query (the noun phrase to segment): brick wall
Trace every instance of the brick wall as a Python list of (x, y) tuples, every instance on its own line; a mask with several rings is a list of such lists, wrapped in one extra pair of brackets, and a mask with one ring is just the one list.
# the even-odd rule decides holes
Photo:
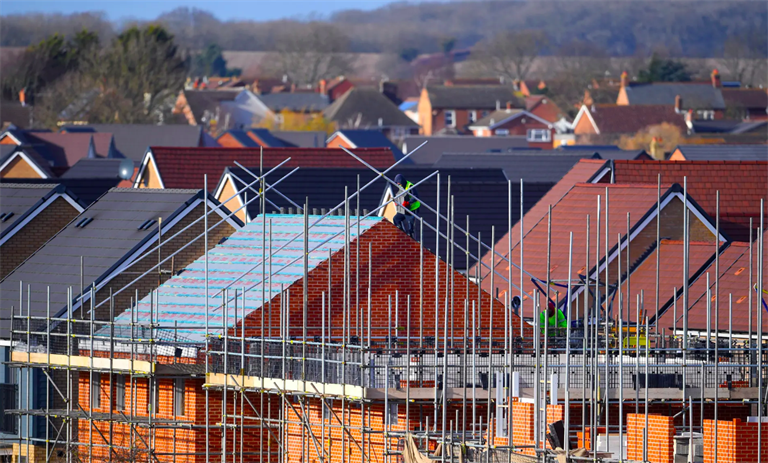
[[(768, 423), (747, 423), (739, 419), (734, 419), (730, 421), (717, 421), (717, 433), (715, 433), (715, 420), (704, 420), (704, 463), (756, 463), (758, 459), (758, 452), (760, 452), (761, 461), (768, 461)], [(761, 426), (762, 446), (758, 448), (758, 426)], [(717, 459), (715, 459), (715, 447), (717, 451)]]
[(652, 463), (672, 463), (674, 459), (674, 445), (675, 425), (672, 417), (653, 415), (648, 415), (648, 425), (646, 433), (645, 414), (628, 414), (627, 419), (627, 459), (632, 460), (643, 461), (643, 443), (647, 433), (648, 461)]
[[(535, 414), (535, 404), (527, 402), (512, 402), (512, 432), (513, 444), (518, 447), (523, 446), (535, 446), (536, 442), (534, 412)], [(547, 425), (564, 419), (564, 405), (547, 405)], [(494, 440), (495, 445), (508, 445), (508, 438), (496, 437)], [(523, 448), (520, 453), (535, 456), (534, 448)], [(546, 445), (548, 449), (552, 447), (547, 442), (542, 441), (539, 445)]]
[[(361, 316), (367, 337), (367, 295), (370, 269), (372, 336), (381, 340), (387, 337), (391, 319), (391, 334), (403, 342), (408, 334), (407, 313), (407, 300), (410, 295), (410, 337), (416, 341), (421, 331), (424, 337), (435, 336), (435, 325), (437, 320), (440, 339), (444, 336), (445, 321), (444, 315), (447, 267), (441, 260), (437, 265), (439, 284), (435, 285), (435, 256), (387, 221), (381, 221), (360, 237), (359, 272), (356, 268), (356, 242), (352, 243), (349, 250), (351, 271), (351, 331), (356, 334), (359, 323), (355, 323)], [(308, 284), (308, 303), (307, 332), (309, 337), (321, 335), (323, 292), (326, 292), (326, 314), (330, 306), (333, 337), (340, 337), (343, 317), (343, 274), (345, 250), (340, 250), (310, 272)], [(485, 342), (488, 338), (491, 298), (487, 292), (479, 290), (477, 285), (470, 283), (457, 271), (452, 272), (454, 292), (454, 319), (448, 318), (448, 330), (453, 329), (454, 338), (465, 338), (464, 329), (472, 326), (471, 310), (464, 318), (464, 300), (468, 288), (470, 300), (478, 304), (482, 329), (479, 334)], [(254, 311), (245, 321), (247, 335), (259, 336), (262, 330), (271, 326), (273, 337), (280, 325), (279, 310), (281, 297), (277, 295), (267, 306), (263, 328), (261, 322), (261, 311)], [(303, 278), (289, 286), (291, 336), (301, 336), (303, 329)], [(502, 338), (505, 314), (503, 302), (493, 300), (494, 337)], [(420, 253), (424, 254), (423, 268), (424, 286), (420, 288)], [(512, 329), (519, 330), (519, 318), (512, 314)], [(435, 311), (435, 287), (438, 291), (439, 303)], [(330, 268), (330, 305), (328, 300)], [(369, 244), (372, 258), (369, 263)], [(396, 292), (399, 300), (397, 305), (395, 299)], [(420, 290), (424, 291), (420, 302)], [(358, 276), (359, 285), (355, 291)]]
[(18, 231), (0, 247), (0, 281), (4, 278), (21, 263), (29, 257), (59, 231), (78, 215), (78, 211), (64, 199), (59, 197), (50, 204), (22, 228)]

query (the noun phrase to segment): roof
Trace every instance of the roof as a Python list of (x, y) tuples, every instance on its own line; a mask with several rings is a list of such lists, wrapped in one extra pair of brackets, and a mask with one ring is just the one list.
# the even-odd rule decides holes
[(114, 137), (115, 148), (122, 156), (133, 160), (137, 163), (141, 161), (146, 151), (149, 146), (190, 147), (201, 146), (202, 127), (178, 124), (166, 125), (132, 124), (92, 124), (83, 126), (64, 126), (61, 131), (74, 132), (86, 132), (111, 133)]
[[(158, 288), (154, 311), (156, 322), (166, 326), (177, 325), (180, 339), (195, 342), (204, 341), (206, 333), (198, 327), (205, 325), (205, 262), (208, 261), (208, 278), (209, 324), (214, 327), (222, 327), (226, 318), (227, 326), (233, 326), (237, 321), (236, 317), (225, 317), (219, 302), (221, 297), (219, 293), (238, 277), (237, 286), (245, 288), (244, 302), (238, 317), (246, 317), (280, 293), (281, 289), (298, 281), (303, 277), (304, 221), (303, 215), (263, 214), (208, 252), (208, 256), (202, 256)], [(309, 215), (309, 225), (314, 224), (307, 236), (309, 242), (308, 267), (310, 271), (328, 259), (329, 254), (344, 248), (345, 217), (328, 217), (321, 220), (319, 216)], [(141, 299), (135, 312), (128, 309), (116, 318), (117, 323), (129, 323), (132, 319), (141, 323), (150, 319), (150, 296)], [(360, 234), (364, 233), (382, 220), (378, 218), (360, 219)], [(266, 288), (262, 288), (264, 266), (272, 264), (272, 273)], [(262, 233), (266, 221), (273, 231), (270, 237), (265, 238)], [(350, 227), (350, 233), (353, 240), (358, 236), (358, 226)], [(273, 249), (263, 247), (263, 242), (270, 243)], [(222, 331), (211, 328), (211, 334)], [(266, 259), (273, 252), (271, 263)], [(117, 334), (129, 337), (130, 332)], [(357, 225), (357, 217), (352, 217), (353, 223)], [(101, 331), (100, 335), (108, 335), (108, 331)], [(262, 300), (262, 290), (267, 293)]]
[(485, 168), (499, 168), (503, 169), (508, 179), (519, 185), (521, 178), (526, 182), (541, 182), (555, 184), (582, 158), (593, 159), (601, 159), (597, 153), (575, 155), (567, 154), (545, 154), (539, 155), (513, 152), (496, 154), (476, 153), (456, 153), (444, 154), (433, 166), (440, 169), (447, 168), (462, 168), (466, 169)]
[[(711, 327), (719, 326), (723, 330), (728, 330), (728, 313), (729, 295), (732, 301), (732, 327), (734, 332), (746, 333), (749, 329), (749, 320), (752, 319), (751, 327), (754, 333), (757, 328), (757, 310), (765, 310), (764, 306), (759, 308), (749, 306), (749, 293), (752, 293), (751, 303), (756, 304), (757, 293), (755, 289), (750, 287), (749, 244), (741, 242), (733, 242), (720, 254), (719, 261), (720, 278), (718, 283), (719, 289), (719, 320), (715, 316), (716, 298), (711, 305)], [(709, 273), (711, 294), (716, 297), (715, 285), (716, 276), (714, 259), (712, 259), (695, 273), (691, 267), (691, 282), (688, 292), (689, 303), (688, 322), (689, 329), (707, 329), (707, 315), (706, 278)], [(665, 298), (658, 324), (665, 328), (672, 328), (674, 321), (674, 302), (677, 298), (678, 314), (677, 327), (682, 328), (682, 291), (678, 291), (677, 297)], [(756, 244), (752, 248), (752, 281), (756, 282), (758, 258)], [(768, 277), (764, 276), (763, 288), (768, 287)], [(768, 262), (768, 256), (764, 256), (763, 269)], [(763, 316), (764, 324), (768, 315), (764, 311)], [(763, 294), (763, 301), (767, 298)]]
[(553, 102), (551, 98), (548, 98), (544, 95), (530, 95), (525, 98), (526, 110), (552, 123), (556, 122), (567, 115)]
[(768, 145), (679, 145), (676, 149), (680, 151), (686, 160), (691, 161), (764, 161), (768, 160)]
[(288, 147), (293, 145), (281, 139), (274, 136), (268, 129), (260, 128), (252, 128), (247, 131), (252, 138), (254, 136), (263, 142), (266, 146), (271, 147)]
[(24, 215), (28, 211), (39, 203), (41, 199), (45, 199), (55, 192), (57, 185), (49, 183), (32, 184), (26, 183), (6, 183), (0, 183), (0, 238), (18, 222)]
[[(309, 211), (329, 210), (344, 202), (346, 186), (349, 196), (357, 191), (357, 179), (359, 175), (361, 188), (379, 176), (365, 166), (360, 168), (302, 168), (279, 182), (275, 189), (303, 207), (306, 198), (309, 197)], [(374, 211), (380, 204), (385, 181), (380, 181), (362, 190), (360, 197), (360, 210)], [(234, 175), (233, 180), (238, 191), (243, 190), (247, 184), (256, 180), (241, 168), (231, 167), (226, 169), (222, 179), (228, 174)], [(294, 206), (274, 191), (268, 190), (266, 194), (267, 201), (266, 212), (279, 212), (279, 208), (293, 208)], [(279, 168), (267, 178), (267, 184), (273, 184), (294, 169)], [(260, 213), (259, 200), (248, 202), (247, 208), (249, 217), (257, 217)], [(247, 190), (240, 195), (244, 202), (255, 196), (255, 192)], [(350, 207), (353, 213), (357, 205), (357, 198), (350, 200)], [(260, 169), (256, 166), (247, 168), (256, 174)], [(254, 190), (259, 191), (256, 184)]]
[[(46, 289), (50, 285), (51, 314), (56, 313), (67, 304), (67, 288), (80, 288), (80, 259), (83, 258), (83, 282), (98, 282), (120, 262), (126, 258), (143, 243), (148, 242), (156, 235), (157, 226), (141, 231), (138, 226), (149, 220), (155, 220), (161, 216), (166, 227), (172, 227), (173, 218), (177, 217), (201, 195), (198, 190), (159, 190), (113, 189), (97, 201), (6, 277), (0, 284), (0, 309), (4, 318), (9, 317), (11, 306), (19, 307), (19, 281), (25, 285), (31, 283), (30, 309), (32, 316), (46, 316)], [(77, 226), (81, 222), (80, 218), (94, 218), (92, 222), (82, 228)], [(0, 332), (6, 333), (8, 325), (7, 320), (1, 320)]]
[[(202, 187), (204, 174), (208, 174), (211, 188), (216, 180), (221, 177), (226, 167), (234, 167), (236, 161), (246, 166), (260, 165), (261, 149), (247, 148), (176, 148), (152, 147), (147, 155), (153, 157), (162, 178), (165, 188), (179, 188)], [(263, 148), (263, 167), (273, 167), (287, 159), (292, 158), (283, 167), (360, 167), (361, 163), (341, 149), (321, 148)], [(389, 149), (375, 148), (356, 149), (354, 153), (376, 168), (387, 168), (395, 162), (393, 154)]]
[[(605, 160), (589, 159), (580, 159), (567, 173), (525, 212), (524, 221), (524, 233), (528, 233), (548, 212), (549, 205), (555, 205), (578, 183), (590, 181), (610, 164)], [(521, 233), (520, 229), (521, 225), (519, 220), (513, 220), (514, 224), (510, 233), (506, 233), (506, 227), (497, 234), (501, 238), (497, 240), (496, 251), (503, 255), (508, 255), (510, 242), (514, 248), (519, 242)], [(523, 189), (523, 196), (526, 201), (531, 194), (529, 186), (524, 182)], [(491, 263), (489, 258), (484, 259), (486, 264)], [(513, 192), (520, 189), (513, 187)], [(483, 269), (483, 273), (488, 271)]]
[(493, 111), (489, 114), (473, 123), (469, 124), (470, 128), (479, 127), (487, 127), (491, 129), (500, 125), (513, 118), (524, 116), (532, 117), (544, 124), (551, 124), (550, 122), (539, 117), (523, 109), (502, 109)]
[(188, 105), (195, 119), (196, 123), (200, 124), (203, 120), (206, 114), (215, 114), (219, 106), (222, 101), (233, 101), (240, 92), (240, 89), (230, 90), (185, 90), (183, 92)]
[(761, 109), (766, 110), (768, 107), (768, 90), (764, 89), (754, 88), (744, 89), (746, 88), (722, 88), (721, 91), (726, 106), (731, 107), (751, 109)]
[(1, 150), (0, 153), (0, 166), (3, 166), (15, 156), (21, 156), (33, 164), (33, 168), (35, 168), (45, 175), (48, 178), (52, 178), (57, 177), (50, 167), (50, 162), (43, 157), (34, 147), (30, 146), (4, 145), (0, 145)]
[[(501, 169), (443, 169), (439, 170), (440, 180), (440, 213), (447, 218), (448, 182), (450, 176), (450, 191), (455, 200), (454, 209), (455, 223), (462, 228), (466, 227), (467, 215), (470, 221), (470, 233), (476, 237), (480, 233), (482, 242), (488, 247), (492, 246), (491, 231), (495, 225), (497, 240), (508, 227), (508, 207), (509, 185), (506, 177)], [(434, 252), (435, 234), (425, 223), (435, 225), (435, 214), (422, 205), (421, 217), (425, 220), (424, 239), (425, 247), (446, 261), (444, 236), (440, 238), (441, 245), (438, 252)], [(417, 187), (421, 201), (437, 210), (437, 179), (436, 175)], [(526, 190), (524, 209), (527, 210), (549, 190), (551, 183), (531, 183)], [(435, 172), (434, 168), (413, 167), (407, 166), (397, 172), (403, 174), (407, 180), (415, 184)], [(514, 223), (519, 217), (519, 188), (512, 186), (512, 219)], [(466, 267), (466, 255), (457, 248), (454, 255), (456, 268), (461, 269)], [(477, 255), (477, 243), (473, 242), (470, 251), (473, 255)], [(466, 245), (463, 235), (457, 242), (462, 248)], [(484, 246), (480, 255), (484, 255), (489, 251)]]
[(706, 133), (724, 133), (733, 134), (750, 133), (760, 131), (766, 132), (766, 127), (768, 127), (768, 121), (744, 121), (740, 119), (718, 119), (714, 120), (694, 120), (689, 123), (693, 133), (701, 134)]
[(0, 127), (10, 124), (23, 129), (31, 126), (32, 120), (31, 116), (32, 112), (32, 106), (25, 106), (18, 102), (2, 101), (0, 104)]
[(79, 178), (63, 178), (41, 179), (2, 179), (2, 184), (10, 185), (17, 184), (47, 185), (51, 185), (55, 186), (60, 185), (73, 193), (79, 200), (82, 204), (89, 205), (95, 201), (105, 193), (119, 184), (120, 179), (116, 177), (114, 178), (89, 178), (85, 179)]
[(251, 148), (256, 148), (260, 146), (256, 141), (249, 137), (246, 130), (236, 129), (231, 129), (221, 135), (218, 140), (219, 140), (226, 135), (228, 135), (235, 139), (242, 147)]
[(340, 127), (351, 126), (364, 128), (373, 127), (407, 127), (418, 128), (417, 124), (400, 110), (391, 100), (375, 89), (365, 88), (352, 88), (324, 110), (323, 113), (326, 118), (337, 123)]
[(344, 129), (336, 132), (329, 137), (328, 142), (336, 136), (340, 136), (350, 142), (355, 148), (389, 148), (394, 154), (396, 159), (400, 159), (403, 155), (399, 148), (386, 136), (380, 130), (374, 130)]
[(77, 178), (81, 179), (98, 178), (117, 178), (120, 164), (123, 159), (115, 159), (83, 158), (78, 161), (60, 177), (63, 178)]
[[(618, 235), (625, 236), (627, 227), (627, 214), (630, 214), (631, 226), (632, 231), (639, 226), (649, 214), (655, 213), (657, 200), (657, 185), (617, 185), (580, 183), (572, 187), (562, 199), (552, 206), (551, 233), (551, 255), (549, 256), (550, 276), (552, 280), (567, 280), (569, 271), (569, 235), (573, 232), (573, 270), (572, 277), (575, 281), (581, 276), (585, 276), (587, 272), (583, 265), (586, 260), (586, 231), (587, 215), (591, 216), (594, 234), (597, 209), (597, 196), (602, 197), (601, 203), (603, 230), (605, 226), (605, 193), (609, 189), (610, 212), (608, 216), (610, 235), (607, 243), (601, 241), (601, 247), (606, 245), (613, 250), (617, 246)], [(547, 279), (548, 214), (544, 214), (529, 230), (524, 237), (524, 267), (526, 272), (541, 280)], [(536, 287), (529, 276), (524, 276), (523, 289), (531, 295)], [(520, 266), (519, 243), (513, 245), (511, 257), (513, 263)], [(520, 271), (514, 265), (511, 270), (513, 284), (520, 285)], [(507, 273), (507, 264), (497, 263), (498, 271), (506, 277)], [(663, 197), (667, 196), (675, 189), (663, 185)], [(590, 256), (590, 274), (594, 268), (593, 256)], [(483, 284), (484, 289), (488, 287), (491, 281), (487, 278)], [(503, 290), (506, 284), (497, 280), (497, 284)], [(565, 294), (560, 294), (560, 300), (564, 298)], [(558, 296), (551, 296), (554, 300)]]
[(514, 108), (525, 108), (525, 103), (521, 101), (514, 95), (513, 90), (509, 87), (498, 85), (481, 85), (477, 86), (427, 86), (426, 89), (428, 93), (432, 108), (459, 109), (495, 109), (499, 107), (505, 107), (509, 101)]
[(682, 185), (687, 177), (688, 192), (711, 217), (716, 216), (716, 194), (720, 190), (720, 211), (721, 229), (732, 239), (744, 241), (749, 240), (749, 219), (753, 218), (753, 229), (759, 225), (760, 198), (768, 199), (768, 159), (762, 162), (754, 161), (730, 161), (718, 162), (696, 161), (614, 161), (613, 166), (614, 183), (642, 183), (656, 185), (660, 174), (662, 183), (677, 183)]
[(479, 137), (455, 135), (437, 136), (427, 136), (416, 135), (405, 137), (401, 151), (406, 154), (414, 150), (425, 142), (428, 142), (408, 158), (414, 163), (422, 165), (432, 165), (445, 153), (467, 152), (478, 153), (496, 151), (504, 151), (514, 148), (528, 148), (529, 146), (525, 136), (489, 137)]
[(725, 109), (725, 104), (721, 90), (707, 83), (679, 83), (666, 82), (662, 83), (632, 83), (624, 89), (630, 105), (668, 105), (673, 106), (678, 95), (682, 98), (682, 109), (710, 109), (721, 110)]
[[(642, 293), (646, 312), (648, 317), (655, 317), (656, 305), (656, 269), (657, 249), (653, 249), (647, 256), (632, 272), (629, 278), (630, 293), (629, 297), (633, 308), (629, 313), (622, 313), (622, 320), (636, 322), (636, 312), (635, 308), (637, 297)], [(660, 311), (666, 302), (673, 296), (674, 290), (682, 288), (684, 284), (683, 271), (683, 241), (665, 240), (660, 240), (659, 265), (659, 305)], [(704, 265), (708, 265), (710, 259), (714, 258), (716, 248), (714, 242), (701, 242), (691, 241), (688, 246), (689, 264), (689, 271), (693, 274)], [(626, 296), (627, 284), (625, 276), (621, 288), (622, 294)], [(614, 315), (618, 315), (616, 301), (613, 311)], [(626, 269), (622, 269), (623, 273), (626, 275)]]
[(277, 112), (284, 110), (299, 112), (317, 112), (322, 111), (329, 106), (329, 100), (327, 95), (311, 92), (300, 92), (292, 93), (284, 92), (282, 93), (261, 94), (256, 96), (271, 110)]
[[(672, 124), (684, 132), (687, 130), (683, 114), (677, 113), (672, 105), (594, 105), (590, 107), (584, 106), (574, 121), (574, 128), (580, 117), (590, 117), (600, 134), (623, 133), (635, 133), (649, 126), (665, 123)], [(588, 116), (582, 113), (586, 111), (590, 112)]]
[(272, 135), (286, 143), (289, 146), (308, 148), (325, 147), (326, 133), (322, 131), (271, 131)]
[(34, 144), (44, 144), (44, 149), (39, 151), (42, 156), (52, 163), (53, 167), (69, 167), (73, 165), (79, 160), (89, 156), (90, 147), (92, 142), (95, 150), (95, 155), (101, 157), (109, 157), (114, 137), (109, 133), (53, 133), (39, 132), (32, 133), (28, 132), (26, 136)]

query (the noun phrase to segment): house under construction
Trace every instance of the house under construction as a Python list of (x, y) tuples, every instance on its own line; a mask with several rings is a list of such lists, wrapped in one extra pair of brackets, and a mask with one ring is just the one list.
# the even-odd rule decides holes
[[(34, 403), (19, 396), (17, 409), (5, 410), (21, 428), (41, 427), (13, 441), (14, 461), (148, 462), (403, 463), (434, 461), (515, 461), (768, 462), (768, 354), (764, 329), (768, 315), (763, 200), (744, 207), (756, 211), (748, 241), (735, 241), (721, 228), (719, 193), (714, 217), (690, 193), (688, 181), (670, 183), (659, 173), (656, 184), (572, 183), (554, 200), (545, 198), (523, 218), (533, 222), (513, 224), (522, 207), (526, 184), (508, 184), (508, 228), (492, 236), (490, 247), (472, 233), (472, 217), (455, 217), (450, 189), (435, 192), (436, 204), (422, 203), (416, 237), (431, 236), (430, 242), (406, 236), (376, 210), (363, 212), (358, 201), (363, 189), (396, 186), (390, 177), (408, 155), (387, 169), (377, 169), (348, 151), (376, 176), (340, 198), (337, 207), (321, 215), (312, 215), (312, 198), (293, 198), (299, 214), (262, 213), (211, 245), (208, 233), (255, 201), (262, 212), (271, 209), (265, 193), (281, 188), (272, 171), (228, 170), (242, 188), (216, 203), (202, 202), (202, 234), (182, 235), (186, 228), (155, 242), (143, 255), (152, 264), (120, 269), (132, 278), (120, 289), (94, 297), (99, 287), (70, 288), (67, 307), (50, 307), (45, 316), (32, 316), (26, 298), (35, 281), (22, 282), (12, 320), (10, 367), (20, 376), (42, 375), (47, 393)], [(178, 235), (205, 244), (201, 256), (169, 273), (166, 269), (183, 247), (169, 253), (163, 246)], [(551, 306), (565, 314), (565, 326), (552, 326), (541, 313)], [(134, 284), (155, 273), (159, 283), (152, 289)], [(238, 208), (222, 206), (246, 189)], [(459, 273), (453, 265), (458, 254), (468, 270)], [(595, 161), (577, 163), (574, 172)]]

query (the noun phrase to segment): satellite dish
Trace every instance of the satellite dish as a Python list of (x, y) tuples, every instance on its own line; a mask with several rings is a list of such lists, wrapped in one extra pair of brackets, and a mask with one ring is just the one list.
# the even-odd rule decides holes
[(133, 177), (134, 169), (134, 163), (132, 159), (125, 158), (121, 161), (119, 165), (119, 178), (125, 180), (129, 180)]

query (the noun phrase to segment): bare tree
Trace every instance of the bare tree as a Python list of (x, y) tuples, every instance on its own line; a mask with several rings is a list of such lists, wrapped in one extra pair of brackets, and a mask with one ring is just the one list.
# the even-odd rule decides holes
[(727, 73), (731, 79), (739, 81), (746, 85), (751, 86), (756, 84), (756, 79), (760, 74), (765, 72), (766, 61), (763, 55), (761, 58), (761, 51), (765, 46), (766, 39), (754, 33), (748, 33), (741, 36), (731, 36), (724, 42), (723, 61), (727, 69)]
[(351, 56), (347, 53), (349, 48), (349, 39), (338, 29), (331, 25), (318, 22), (311, 22), (306, 29), (283, 34), (277, 44), (277, 51), (273, 56), (273, 62), (272, 71), (287, 76), (293, 83), (314, 85), (321, 79), (326, 79), (351, 73), (353, 69)]
[(475, 61), (490, 74), (504, 77), (510, 80), (526, 79), (535, 60), (548, 44), (548, 39), (542, 31), (525, 30), (523, 31), (505, 31), (478, 45), (473, 53)]

